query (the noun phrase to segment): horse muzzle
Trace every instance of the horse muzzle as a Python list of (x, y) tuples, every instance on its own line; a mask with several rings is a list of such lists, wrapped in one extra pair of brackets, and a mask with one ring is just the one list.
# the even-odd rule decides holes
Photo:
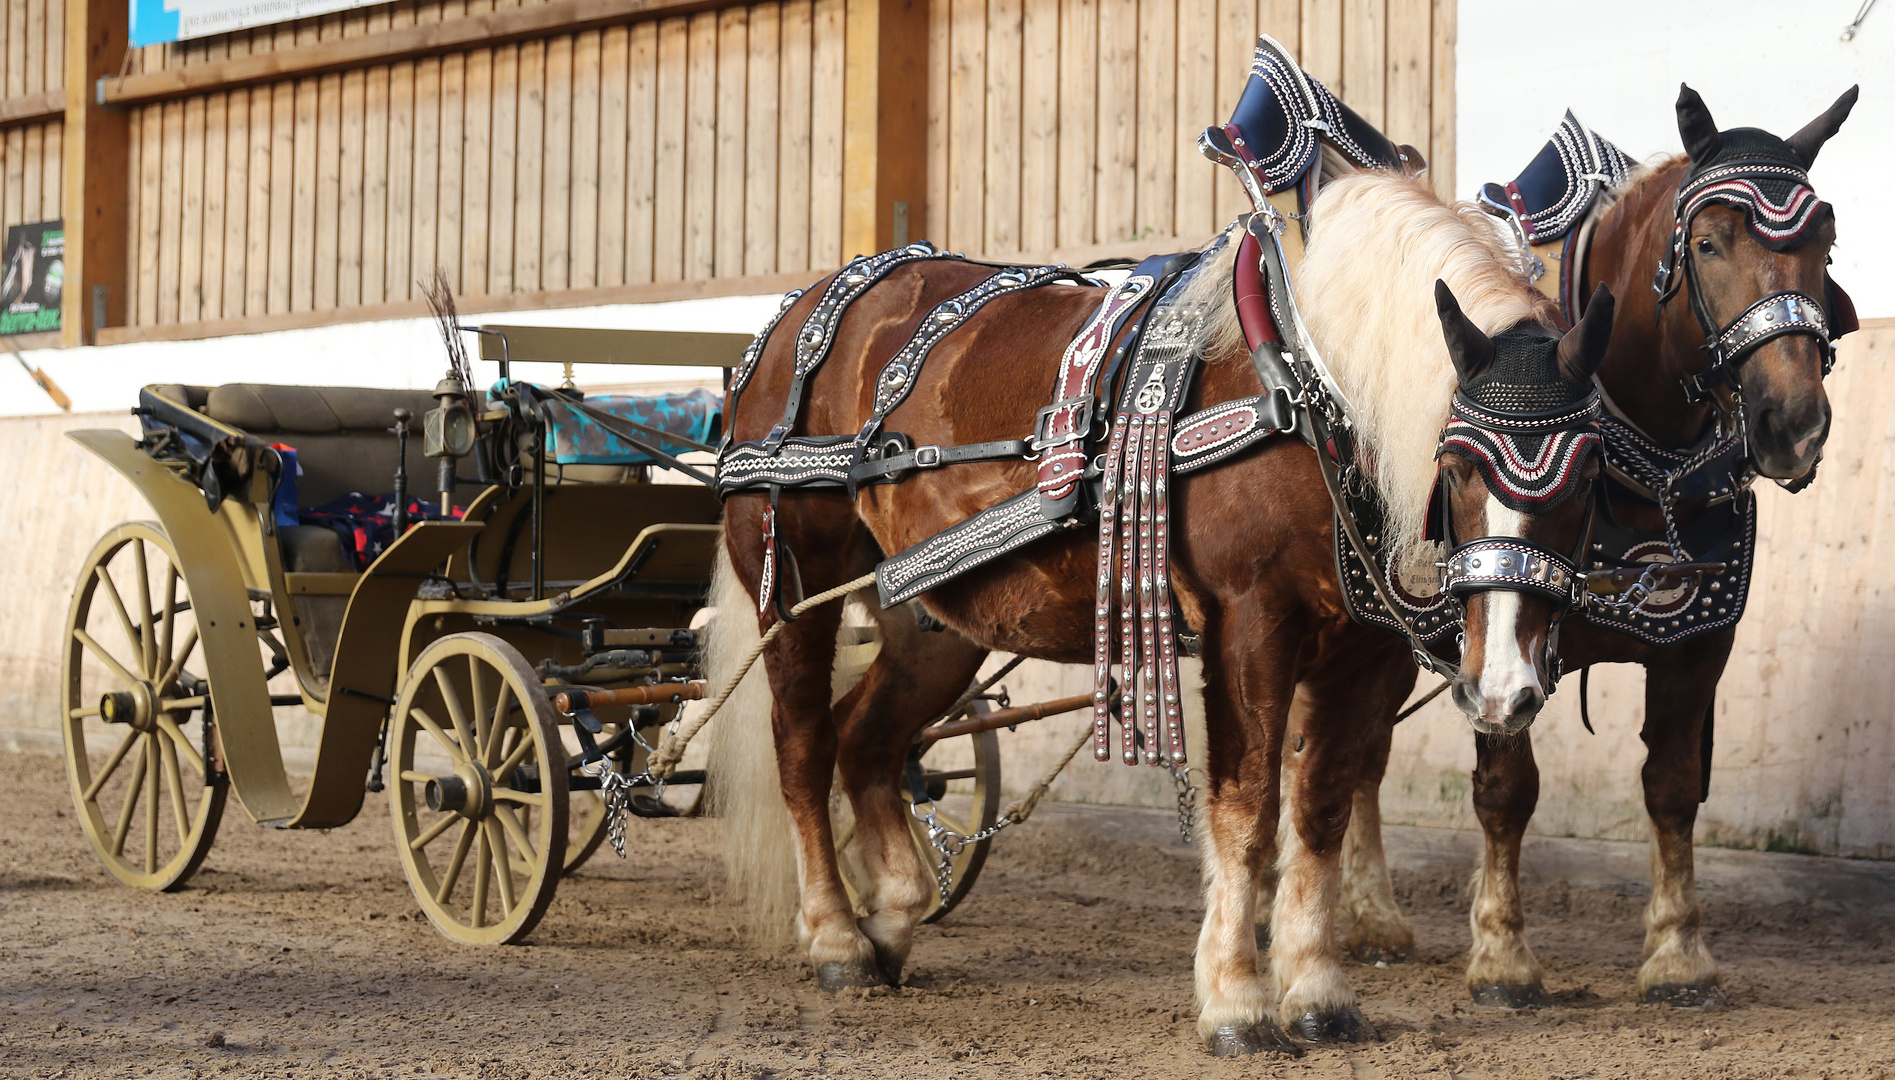
[(1517, 735), (1532, 724), (1545, 704), (1545, 695), (1536, 684), (1508, 684), (1497, 690), (1488, 690), (1487, 679), (1469, 679), (1464, 672), (1453, 683), (1450, 690), (1451, 697), (1467, 717), (1472, 728), (1479, 734), (1503, 736)]

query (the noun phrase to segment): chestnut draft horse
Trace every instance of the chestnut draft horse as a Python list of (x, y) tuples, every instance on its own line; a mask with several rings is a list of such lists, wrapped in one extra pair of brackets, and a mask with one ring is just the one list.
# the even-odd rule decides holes
[[(1672, 488), (1674, 523), (1686, 539), (1709, 513), (1750, 512), (1749, 480), (1760, 474), (1795, 490), (1812, 479), (1831, 417), (1822, 382), (1831, 361), (1830, 337), (1853, 328), (1853, 310), (1825, 276), (1835, 232), (1833, 213), (1808, 189), (1806, 173), (1857, 100), (1854, 88), (1787, 141), (1751, 127), (1720, 131), (1698, 95), (1685, 87), (1675, 109), (1687, 154), (1636, 172), (1614, 198), (1598, 208), (1577, 294), (1600, 282), (1621, 299), (1609, 350), (1597, 376), (1608, 406), (1608, 459), (1616, 454), (1613, 417), (1672, 455), (1675, 479), (1657, 482), (1614, 469), (1603, 486), (1602, 512), (1644, 534), (1664, 538), (1667, 526), (1654, 489)], [(1709, 757), (1716, 688), (1732, 647), (1738, 608), (1727, 591), (1684, 588), (1658, 598), (1636, 626), (1649, 640), (1580, 620), (1569, 621), (1559, 652), (1568, 672), (1598, 663), (1637, 663), (1647, 669), (1642, 783), (1653, 832), (1653, 881), (1638, 988), (1645, 1000), (1693, 1007), (1721, 1000), (1717, 967), (1704, 941), (1693, 867), (1693, 831), (1698, 803), (1709, 794)], [(1466, 979), (1476, 1002), (1513, 1008), (1544, 1004), (1543, 971), (1527, 945), (1518, 882), (1520, 845), (1538, 796), (1538, 767), (1525, 726), (1478, 735), (1472, 798), (1486, 841), (1470, 915), (1473, 942)], [(1401, 958), (1413, 950), (1413, 932), (1395, 904), (1380, 851), (1378, 794), (1388, 744), (1384, 740), (1362, 773), (1345, 861), (1344, 922), (1355, 916), (1347, 944), (1358, 956)], [(1650, 642), (1652, 636), (1725, 612), (1718, 625), (1667, 647)], [(1725, 457), (1689, 476), (1689, 461), (1727, 441)], [(1662, 297), (1650, 276), (1670, 255), (1672, 296)]]
[[(1217, 467), (1179, 477), (1171, 493), (1173, 584), (1184, 619), (1202, 638), (1207, 777), (1201, 822), (1208, 908), (1195, 955), (1200, 1035), (1218, 1055), (1292, 1049), (1276, 1017), (1306, 1040), (1356, 1039), (1367, 1033), (1332, 938), (1340, 848), (1364, 753), (1412, 688), (1417, 668), (1402, 639), (1351, 622), (1338, 592), (1332, 504), (1310, 447), (1283, 435)], [(831, 675), (842, 613), (832, 603), (786, 624), (764, 653), (768, 691), (753, 673), (714, 728), (712, 759), (732, 890), (765, 918), (790, 914), (824, 989), (898, 981), (934, 883), (912, 844), (900, 786), (906, 752), (923, 728), (963, 692), (990, 649), (1066, 663), (1092, 663), (1098, 543), (1093, 529), (1064, 529), (923, 594), (918, 604), (948, 632), (921, 633), (914, 609), (874, 610), (883, 648), (861, 681), (832, 703)], [(1456, 536), (1522, 535), (1550, 550), (1572, 551), (1584, 533), (1588, 495), (1527, 515), (1490, 506), (1480, 473), (1453, 453), (1434, 461), (1454, 393), (1495, 377), (1495, 342), (1527, 342), (1553, 385), (1586, 393), (1609, 329), (1611, 304), (1601, 299), (1583, 326), (1560, 340), (1554, 306), (1530, 286), (1476, 209), (1447, 207), (1414, 180), (1366, 173), (1335, 181), (1313, 205), (1312, 240), (1296, 281), (1309, 326), (1357, 411), (1356, 437), (1391, 508), (1390, 543), (1416, 543), (1420, 529), (1440, 473), (1458, 488), (1449, 515)], [(1107, 290), (1058, 285), (998, 297), (940, 342), (887, 426), (923, 445), (1008, 439), (1030, 429), (1065, 349)], [(783, 489), (774, 516), (776, 544), (792, 553), (805, 595), (850, 583), (881, 560), (1035, 484), (1031, 463), (987, 461), (934, 469), (855, 493)], [(842, 315), (830, 356), (809, 381), (799, 431), (854, 434), (870, 413), (877, 374), (937, 305), (992, 276), (993, 266), (931, 258), (893, 270)], [(714, 588), (709, 677), (721, 683), (776, 616), (757, 616), (769, 494), (731, 495), (723, 524), (727, 563)], [(1232, 299), (1235, 244), (1213, 246), (1181, 301), (1208, 314), (1193, 346), (1205, 359), (1186, 410), (1257, 394)], [(733, 446), (764, 438), (783, 414), (803, 319), (818, 306), (819, 287), (789, 306), (729, 419)], [(1287, 832), (1268, 990), (1252, 930), (1260, 880), (1276, 858), (1283, 734), (1293, 708), (1299, 719), (1292, 826)], [(855, 814), (860, 913), (839, 880), (829, 801), (837, 773)], [(1505, 637), (1544, 642), (1550, 608), (1532, 601), (1492, 608)], [(1546, 674), (1533, 648), (1518, 686), (1495, 687), (1497, 704), (1539, 694)], [(1468, 612), (1477, 621), (1493, 593), (1474, 594)]]

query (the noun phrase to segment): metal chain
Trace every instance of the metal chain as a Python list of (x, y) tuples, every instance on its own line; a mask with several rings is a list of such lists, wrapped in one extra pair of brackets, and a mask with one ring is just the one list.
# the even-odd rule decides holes
[(963, 835), (940, 821), (933, 808), (935, 802), (930, 802), (910, 805), (911, 814), (927, 828), (929, 844), (939, 856), (935, 874), (940, 901), (944, 906), (949, 902), (954, 880), (954, 862), (968, 846), (985, 841), (1006, 828), (1025, 820), (1024, 816), (1003, 815), (996, 823), (971, 835)]
[(985, 841), (1006, 828), (1026, 821), (1057, 778), (1066, 769), (1082, 747), (1090, 745), (1093, 737), (1091, 726), (1087, 725), (1080, 731), (1080, 737), (1054, 767), (1040, 779), (1028, 793), (1005, 810), (994, 824), (971, 835), (964, 835), (941, 822), (934, 810), (934, 801), (910, 804), (911, 815), (927, 828), (929, 845), (940, 855), (935, 874), (941, 904), (948, 904), (953, 885), (953, 862), (968, 846)]
[(1203, 771), (1193, 766), (1188, 766), (1182, 769), (1173, 768), (1170, 774), (1176, 788), (1178, 821), (1181, 843), (1191, 845), (1194, 837), (1197, 793), (1200, 788), (1190, 782), (1189, 773)]
[[(626, 857), (625, 837), (632, 789), (642, 786), (653, 786), (653, 799), (662, 799), (667, 787), (667, 779), (654, 777), (648, 768), (632, 778), (612, 767), (609, 757), (603, 757), (581, 765), (581, 772), (599, 779), (605, 796), (605, 812), (608, 822), (608, 838), (615, 853), (621, 860)], [(647, 761), (656, 748), (641, 736), (637, 728), (630, 729), (631, 739), (647, 752)], [(674, 737), (678, 730), (682, 709), (668, 725), (668, 733)]]

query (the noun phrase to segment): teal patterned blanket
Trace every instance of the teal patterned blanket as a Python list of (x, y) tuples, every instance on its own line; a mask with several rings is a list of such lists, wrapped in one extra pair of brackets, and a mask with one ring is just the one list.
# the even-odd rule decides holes
[(655, 442), (664, 453), (676, 456), (698, 448), (688, 443), (713, 444), (721, 432), (723, 401), (722, 396), (700, 387), (687, 393), (642, 396), (620, 395), (586, 397), (584, 406), (676, 437), (667, 440), (635, 428), (615, 432), (577, 406), (555, 399), (545, 405), (550, 423), (546, 438), (546, 451), (553, 462), (563, 465), (584, 464), (626, 465), (649, 464), (658, 461), (625, 437), (626, 433)]

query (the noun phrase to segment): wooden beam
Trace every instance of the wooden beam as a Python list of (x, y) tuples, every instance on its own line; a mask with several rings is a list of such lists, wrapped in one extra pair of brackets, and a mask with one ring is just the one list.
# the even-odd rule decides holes
[(34, 124), (63, 118), (66, 108), (66, 92), (62, 89), (0, 99), (0, 128)]
[(125, 322), (130, 195), (130, 113), (102, 108), (92, 90), (96, 78), (122, 70), (128, 49), (128, 7), (123, 0), (67, 0), (63, 154), (64, 184), (65, 283), (62, 297), (61, 338), (64, 347), (95, 343), (94, 326), (122, 326)]
[[(796, 288), (805, 288), (834, 267), (780, 273), (567, 290), (501, 293), (457, 297), (457, 309), (465, 317), (482, 314), (640, 303), (653, 303), (714, 297), (781, 294)], [(431, 313), (424, 301), (405, 301), (314, 311), (158, 325), (109, 327), (98, 336), (97, 344), (108, 345), (153, 341), (184, 341), (356, 323), (426, 317)], [(1205, 237), (1160, 236), (1107, 244), (1074, 246), (1007, 254), (1021, 265), (1063, 263), (1076, 268), (1101, 259), (1139, 259), (1156, 252), (1192, 248), (1203, 244)], [(464, 318), (469, 324), (480, 320)]]
[(928, 85), (929, 0), (848, 0), (845, 30), (843, 177), (843, 257), (872, 253), (919, 238), (926, 222)]
[(107, 104), (121, 107), (354, 69), (601, 28), (610, 25), (734, 6), (733, 0), (556, 0), (536, 6), (500, 9), (353, 38), (347, 38), (281, 51), (100, 80), (99, 95)]
[[(456, 297), (457, 309), (463, 317), (488, 313), (598, 306), (609, 304), (653, 303), (726, 296), (773, 295), (808, 286), (814, 278), (830, 271), (822, 270), (597, 288), (522, 292)], [(106, 345), (153, 341), (181, 341), (430, 316), (428, 305), (422, 301), (403, 301), (334, 309), (157, 325), (112, 327), (99, 335), (97, 344)], [(467, 324), (480, 321), (464, 317)]]

